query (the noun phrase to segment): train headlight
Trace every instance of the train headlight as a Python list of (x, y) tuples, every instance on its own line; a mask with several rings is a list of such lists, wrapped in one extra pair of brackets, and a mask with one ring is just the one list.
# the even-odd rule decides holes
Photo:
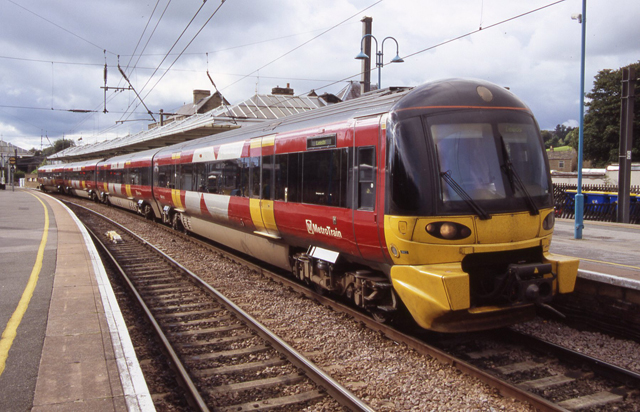
[(550, 230), (554, 227), (555, 219), (555, 211), (551, 211), (545, 218), (543, 222), (543, 226), (544, 230)]
[(471, 230), (467, 227), (463, 225), (453, 222), (436, 222), (426, 225), (425, 230), (431, 235), (438, 238), (449, 240), (458, 240), (468, 238), (471, 234)]
[(441, 225), (440, 230), (440, 234), (443, 238), (448, 239), (453, 239), (457, 236), (458, 232), (458, 230), (455, 224), (447, 222), (446, 222)]

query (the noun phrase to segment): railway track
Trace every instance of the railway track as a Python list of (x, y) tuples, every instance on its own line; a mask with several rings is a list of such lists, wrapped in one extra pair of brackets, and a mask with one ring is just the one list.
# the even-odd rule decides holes
[(457, 336), (451, 339), (444, 339), (437, 344), (440, 349), (498, 380), (502, 381), (529, 397), (531, 402), (540, 409), (557, 410), (580, 410), (597, 411), (602, 410), (635, 411), (640, 400), (640, 374), (635, 373), (574, 351), (509, 329), (503, 329), (494, 331)]
[[(521, 335), (516, 338), (511, 331), (503, 330), (480, 334), (458, 335), (453, 339), (436, 340), (433, 334), (416, 333), (411, 327), (400, 330), (378, 323), (367, 315), (327, 297), (319, 295), (293, 279), (271, 271), (241, 257), (229, 253), (210, 244), (159, 225), (157, 226), (210, 250), (214, 250), (256, 270), (286, 287), (317, 301), (339, 312), (347, 313), (357, 321), (397, 342), (403, 343), (419, 352), (433, 357), (487, 383), (498, 390), (502, 395), (528, 402), (540, 410), (610, 410), (614, 408), (620, 411), (635, 410), (640, 398), (639, 394), (640, 380), (637, 374), (586, 356)], [(505, 343), (506, 333), (510, 336)]]
[(104, 248), (124, 277), (163, 343), (190, 405), (195, 409), (205, 411), (214, 409), (218, 411), (297, 410), (330, 397), (346, 408), (355, 411), (372, 411), (369, 407), (232, 302), (161, 251), (115, 222), (84, 208), (71, 204), (70, 206)]

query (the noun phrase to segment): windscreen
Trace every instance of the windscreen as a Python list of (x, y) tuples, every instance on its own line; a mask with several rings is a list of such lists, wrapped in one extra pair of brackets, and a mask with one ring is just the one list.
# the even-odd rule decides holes
[[(393, 158), (389, 166), (392, 170), (391, 189), (391, 199), (398, 201), (391, 203), (390, 212), (400, 214), (426, 215), (477, 214), (479, 209), (489, 214), (529, 210), (551, 206), (550, 180), (544, 151), (537, 125), (529, 114), (512, 111), (485, 111), (475, 110), (422, 117), (419, 122), (416, 118), (402, 120), (392, 130), (400, 141), (393, 144), (390, 151)], [(422, 199), (420, 204), (404, 201), (410, 194), (407, 187), (422, 194), (413, 197)], [(423, 192), (430, 192), (429, 200)], [(418, 160), (416, 151), (421, 152)]]

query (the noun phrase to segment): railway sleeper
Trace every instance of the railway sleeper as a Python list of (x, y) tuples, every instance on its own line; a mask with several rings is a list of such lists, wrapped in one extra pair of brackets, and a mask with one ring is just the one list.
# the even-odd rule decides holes
[(331, 261), (312, 256), (312, 253), (306, 253), (298, 253), (293, 256), (292, 270), (294, 277), (305, 283), (314, 287), (316, 291), (322, 294), (326, 292), (346, 298), (353, 304), (370, 312), (377, 321), (386, 322), (390, 320), (398, 309), (398, 300), (390, 282), (384, 275), (367, 270), (343, 270), (338, 262), (339, 255), (327, 255)]

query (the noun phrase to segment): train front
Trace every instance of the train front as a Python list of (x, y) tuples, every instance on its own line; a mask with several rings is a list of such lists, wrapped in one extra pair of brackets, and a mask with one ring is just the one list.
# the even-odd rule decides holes
[(487, 82), (453, 79), (424, 85), (415, 89), (397, 103), (388, 119), (386, 131), (387, 155), (385, 190), (385, 230), (386, 246), (393, 261), (390, 273), (394, 288), (414, 318), (422, 327), (441, 332), (469, 331), (500, 327), (529, 319), (535, 314), (535, 305), (546, 305), (555, 294), (573, 292), (579, 261), (548, 253), (554, 224), (553, 193), (548, 164), (538, 126), (528, 107), (508, 90)]

